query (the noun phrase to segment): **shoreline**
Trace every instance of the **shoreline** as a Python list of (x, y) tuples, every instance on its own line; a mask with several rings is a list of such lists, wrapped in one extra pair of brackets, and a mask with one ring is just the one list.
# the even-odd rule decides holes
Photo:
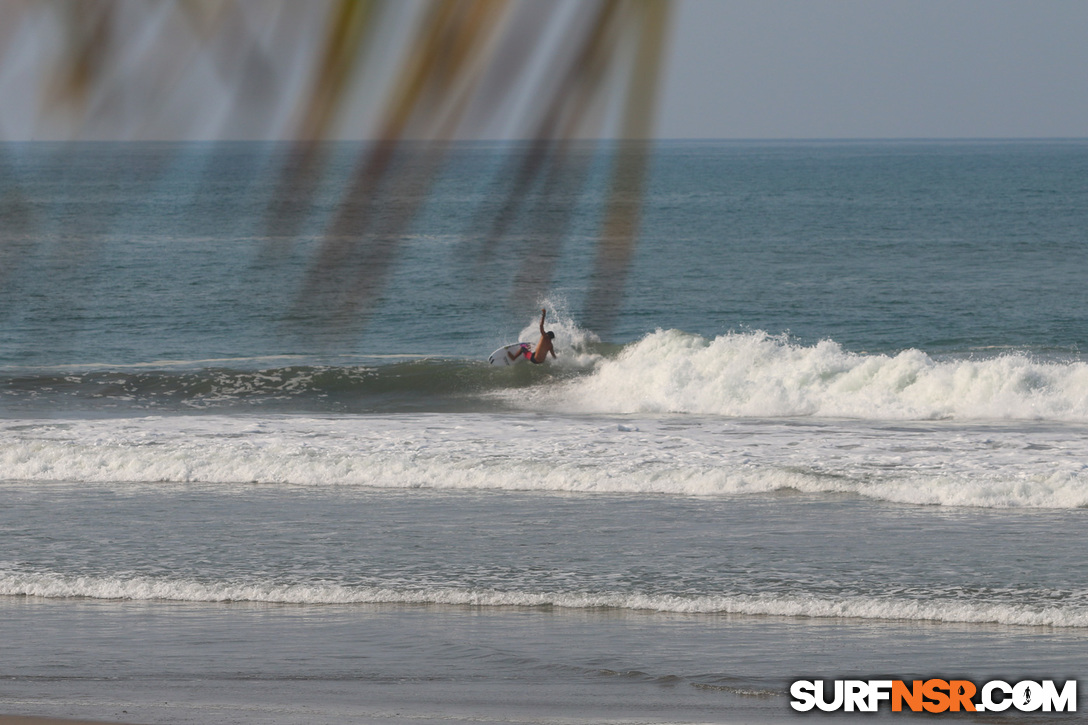
[(102, 725), (106, 723), (113, 725), (115, 721), (91, 720), (40, 716), (8, 715), (0, 714), (0, 725)]

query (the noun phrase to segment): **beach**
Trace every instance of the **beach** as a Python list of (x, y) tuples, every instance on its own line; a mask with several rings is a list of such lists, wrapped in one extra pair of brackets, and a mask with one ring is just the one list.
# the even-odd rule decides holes
[(103, 721), (81, 720), (63, 720), (57, 717), (36, 717), (25, 715), (0, 715), (0, 722), (4, 725), (78, 725), (90, 723), (102, 722)]

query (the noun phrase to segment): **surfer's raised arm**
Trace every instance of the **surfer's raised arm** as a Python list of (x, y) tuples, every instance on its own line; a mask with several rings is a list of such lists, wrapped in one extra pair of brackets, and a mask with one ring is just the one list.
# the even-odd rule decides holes
[(541, 364), (545, 362), (549, 353), (555, 358), (556, 357), (553, 346), (554, 332), (549, 331), (545, 331), (544, 322), (546, 315), (546, 309), (542, 309), (542, 313), (539, 327), (541, 336), (540, 340), (534, 350), (532, 355), (529, 359), (532, 363)]

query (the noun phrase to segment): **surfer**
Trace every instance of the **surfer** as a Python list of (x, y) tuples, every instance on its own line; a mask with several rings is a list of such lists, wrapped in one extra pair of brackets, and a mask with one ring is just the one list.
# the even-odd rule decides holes
[(546, 360), (549, 352), (553, 358), (557, 358), (552, 341), (555, 335), (553, 331), (545, 331), (544, 326), (544, 322), (546, 315), (546, 309), (542, 309), (542, 313), (539, 325), (541, 337), (535, 348), (533, 348), (527, 343), (523, 343), (520, 352), (508, 352), (507, 355), (511, 361), (516, 360), (519, 356), (524, 355), (527, 360), (535, 364), (543, 364)]

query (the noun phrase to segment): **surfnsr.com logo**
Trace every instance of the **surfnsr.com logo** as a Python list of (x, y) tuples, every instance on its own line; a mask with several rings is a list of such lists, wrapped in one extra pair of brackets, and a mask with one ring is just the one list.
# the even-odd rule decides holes
[(791, 683), (791, 708), (800, 712), (819, 711), (876, 712), (885, 702), (893, 713), (903, 711), (939, 713), (952, 712), (1001, 712), (1011, 708), (1023, 712), (1077, 712), (1077, 681), (1068, 680), (1059, 688), (1053, 680), (1032, 681), (1026, 680), (1012, 684), (999, 680), (990, 681), (979, 687), (967, 680), (927, 679), (908, 682), (900, 680), (835, 680), (831, 683), (820, 680), (799, 680)]

